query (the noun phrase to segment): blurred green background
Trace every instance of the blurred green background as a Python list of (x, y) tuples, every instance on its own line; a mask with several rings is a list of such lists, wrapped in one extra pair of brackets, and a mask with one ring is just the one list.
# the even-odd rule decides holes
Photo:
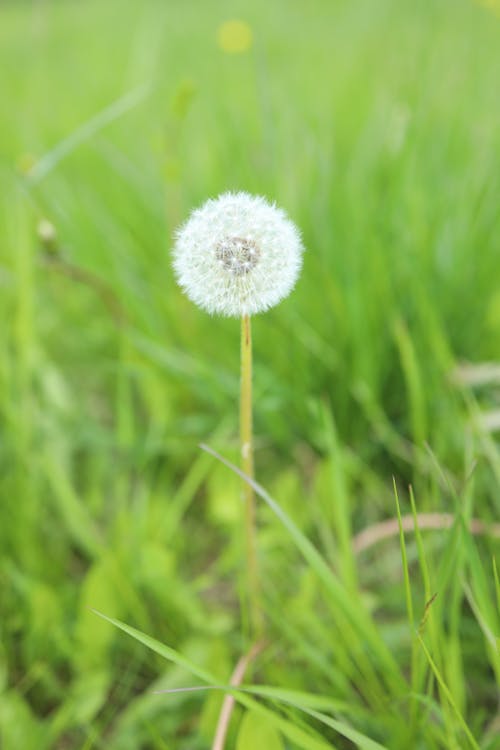
[[(487, 524), (499, 517), (498, 370), (476, 367), (499, 359), (500, 323), (500, 5), (494, 0), (404, 0), (204, 2), (192, 0), (4, 2), (0, 5), (0, 318), (0, 636), (0, 736), (4, 749), (196, 750), (211, 747), (221, 694), (153, 695), (152, 689), (192, 684), (194, 679), (96, 618), (91, 607), (135, 625), (214, 670), (224, 684), (242, 649), (238, 609), (244, 586), (238, 480), (197, 447), (203, 440), (234, 460), (237, 455), (239, 328), (237, 321), (209, 318), (182, 296), (173, 279), (169, 256), (173, 231), (195, 205), (228, 189), (262, 194), (282, 205), (301, 229), (307, 250), (298, 287), (281, 306), (254, 320), (256, 461), (258, 478), (320, 549), (357, 607), (366, 612), (407, 678), (411, 647), (398, 538), (352, 558), (350, 535), (396, 513), (392, 477), (398, 484), (403, 512), (409, 512), (408, 485), (413, 484), (418, 511), (453, 513), (459, 520), (450, 532), (434, 532), (423, 538), (435, 602), (430, 647), (454, 700), (451, 704), (418, 651), (422, 699), (412, 725), (403, 681), (386, 690), (374, 679), (370, 696), (363, 696), (364, 676), (341, 653), (343, 636), (362, 653), (378, 650), (345, 629), (272, 513), (259, 508), (261, 566), (271, 647), (256, 680), (344, 700), (340, 715), (389, 748), (469, 748), (454, 705), (483, 749), (497, 748), (498, 617), (492, 559), (499, 546), (492, 534), (473, 539), (466, 530), (472, 515)], [(409, 535), (408, 552), (416, 621), (423, 615), (426, 593), (414, 535)], [(350, 748), (353, 743), (313, 724), (309, 731), (329, 747)], [(54, 225), (57, 239), (44, 243), (36, 229), (42, 219)], [(283, 733), (276, 748), (317, 747)], [(235, 714), (229, 747), (235, 747), (240, 714)], [(288, 708), (289, 721), (305, 724)]]

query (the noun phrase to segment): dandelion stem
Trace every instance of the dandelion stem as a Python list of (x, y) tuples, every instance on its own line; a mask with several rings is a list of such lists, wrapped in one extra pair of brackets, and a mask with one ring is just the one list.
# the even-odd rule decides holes
[[(240, 431), (241, 461), (242, 471), (249, 477), (254, 478), (252, 411), (252, 356), (251, 323), (249, 315), (243, 315), (241, 321), (241, 379), (240, 402)], [(243, 487), (245, 506), (245, 527), (249, 615), (252, 634), (256, 636), (262, 635), (262, 613), (260, 605), (259, 581), (256, 550), (256, 532), (255, 501), (253, 488), (245, 481)]]

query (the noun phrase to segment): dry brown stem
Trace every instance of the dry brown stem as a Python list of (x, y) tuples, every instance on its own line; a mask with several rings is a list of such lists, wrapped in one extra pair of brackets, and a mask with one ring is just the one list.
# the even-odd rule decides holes
[[(368, 527), (357, 534), (353, 539), (353, 548), (356, 553), (361, 553), (385, 539), (390, 538), (399, 534), (398, 518), (392, 518)], [(450, 528), (455, 520), (455, 515), (447, 513), (422, 513), (417, 515), (417, 522), (419, 530), (444, 530)], [(477, 519), (470, 519), (470, 532), (475, 535), (488, 535), (494, 538), (500, 538), (500, 523), (490, 523)], [(410, 532), (414, 530), (414, 520), (412, 514), (401, 517), (403, 531)]]
[[(231, 695), (226, 695), (223, 702), (217, 726), (214, 740), (212, 746), (212, 750), (224, 750), (225, 742), (230, 720), (235, 703), (235, 698)], [(248, 653), (242, 656), (239, 660), (230, 679), (230, 685), (237, 688), (242, 682), (249, 665), (265, 646), (262, 641), (255, 644)]]

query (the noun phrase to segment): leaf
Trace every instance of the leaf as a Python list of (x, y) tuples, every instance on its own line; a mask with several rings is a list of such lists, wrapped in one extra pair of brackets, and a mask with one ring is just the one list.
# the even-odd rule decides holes
[(5, 648), (0, 640), (0, 693), (7, 688), (8, 678), (7, 660), (6, 655)]
[(99, 607), (113, 614), (118, 614), (118, 604), (116, 594), (116, 586), (112, 576), (109, 563), (105, 560), (100, 560), (92, 565), (85, 578), (81, 591), (79, 613), (75, 631), (76, 651), (76, 659), (80, 669), (87, 672), (96, 668), (100, 669), (106, 664), (108, 653), (115, 636), (114, 632), (94, 616), (91, 609)]
[(428, 428), (428, 423), (422, 376), (417, 353), (409, 330), (405, 322), (399, 317), (393, 322), (393, 336), (397, 346), (405, 381), (410, 412), (410, 417), (414, 443), (420, 447), (427, 438)]
[(94, 609), (95, 614), (107, 621), (167, 660), (183, 668), (212, 687), (223, 690), (227, 693), (232, 694), (239, 703), (247, 708), (252, 710), (272, 723), (289, 739), (299, 748), (306, 750), (332, 750), (334, 746), (323, 741), (312, 734), (312, 730), (308, 731), (295, 725), (290, 721), (261, 705), (237, 689), (226, 686), (219, 686), (218, 682), (210, 672), (197, 666), (179, 652), (138, 630), (118, 620), (109, 617)]
[(2, 698), (0, 702), (0, 748), (21, 748), (25, 750), (46, 750), (47, 746), (44, 740), (45, 731), (41, 723), (35, 719), (28, 705), (21, 696), (13, 691), (9, 691), (2, 694)]
[(267, 750), (284, 750), (284, 745), (280, 735), (270, 722), (254, 711), (250, 710), (245, 713), (241, 723), (237, 739), (236, 750), (255, 750), (258, 748), (264, 748)]
[(150, 84), (144, 84), (131, 90), (105, 107), (91, 118), (80, 125), (68, 136), (59, 142), (54, 148), (39, 159), (29, 173), (29, 177), (32, 184), (37, 184), (48, 174), (53, 170), (62, 159), (71, 153), (79, 146), (91, 138), (103, 128), (133, 108), (147, 97), (150, 92)]
[(174, 568), (174, 557), (171, 551), (167, 551), (163, 546), (154, 541), (148, 541), (145, 545), (140, 556), (139, 565), (139, 574), (142, 584), (154, 593), (159, 594), (165, 587), (165, 581), (172, 577)]
[(222, 525), (233, 526), (241, 521), (243, 512), (241, 500), (242, 484), (241, 480), (235, 475), (228, 476), (227, 472), (222, 465), (217, 465), (214, 472), (213, 468), (208, 482), (207, 491), (207, 503), (209, 512), (212, 519), (217, 523)]
[[(383, 677), (390, 688), (398, 693), (405, 683), (395, 658), (381, 637), (380, 633), (367, 613), (359, 607), (359, 602), (353, 599), (343, 584), (336, 576), (328, 564), (309, 539), (262, 486), (247, 476), (237, 467), (206, 444), (201, 444), (200, 447), (249, 483), (257, 494), (270, 508), (285, 528), (295, 545), (323, 585), (328, 593), (332, 607), (337, 616), (337, 621), (342, 627), (342, 633), (347, 642), (343, 645), (351, 648), (351, 653), (356, 656), (369, 678), (374, 682), (377, 677), (373, 672), (372, 662), (366, 655), (367, 645), (373, 656), (377, 656)], [(358, 648), (363, 640), (365, 644), (362, 651)], [(380, 688), (380, 684), (375, 684), (375, 688)]]
[(311, 701), (316, 702), (321, 699), (321, 696), (309, 696), (303, 693), (277, 688), (270, 688), (258, 686), (252, 686), (246, 689), (246, 692), (263, 697), (271, 696), (286, 705), (292, 706), (298, 709), (305, 714), (315, 719), (325, 725), (335, 730), (339, 734), (355, 743), (362, 750), (389, 750), (386, 746), (378, 743), (356, 729), (346, 722), (335, 719), (322, 712), (314, 710), (310, 707)]
[[(254, 701), (247, 694), (255, 691), (232, 689), (227, 686), (218, 686), (214, 676), (209, 672), (196, 666), (178, 652), (153, 638), (117, 620), (95, 611), (96, 614), (137, 640), (164, 658), (182, 667), (211, 686), (215, 687), (233, 695), (237, 702), (251, 710), (262, 721), (274, 727), (304, 750), (326, 750), (336, 747), (332, 744), (327, 744), (271, 710)], [(387, 750), (386, 747), (370, 739), (345, 723), (334, 719), (322, 713), (308, 709), (298, 703), (287, 700), (287, 704), (295, 706), (304, 713), (334, 729), (340, 734), (356, 743), (363, 750)]]
[(78, 678), (72, 687), (69, 705), (72, 708), (70, 714), (74, 722), (83, 725), (89, 723), (103, 706), (107, 698), (111, 682), (110, 674), (106, 671), (100, 671), (98, 672), (84, 674)]
[(421, 636), (417, 634), (418, 639), (436, 679), (438, 682), (458, 721), (467, 737), (471, 746), (476, 750), (480, 750), (478, 744), (472, 734), (467, 724), (455, 702), (452, 694), (445, 682)]

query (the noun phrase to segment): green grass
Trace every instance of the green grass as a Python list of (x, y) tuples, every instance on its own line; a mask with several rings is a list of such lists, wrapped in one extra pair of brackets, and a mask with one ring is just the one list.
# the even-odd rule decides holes
[[(281, 750), (343, 748), (440, 750), (499, 749), (498, 685), (500, 681), (498, 537), (469, 534), (469, 520), (498, 521), (500, 473), (499, 435), (485, 429), (482, 418), (498, 409), (498, 380), (472, 388), (452, 377), (459, 363), (498, 361), (500, 336), (499, 96), (500, 22), (498, 7), (469, 0), (396, 0), (237, 2), (61, 2), (2, 2), (0, 9), (0, 228), (0, 746), (8, 750), (204, 750), (211, 747), (224, 691), (154, 692), (201, 684), (227, 686), (233, 667), (248, 647), (241, 626), (240, 605), (245, 599), (240, 481), (234, 472), (198, 447), (203, 441), (232, 461), (237, 457), (239, 322), (209, 318), (182, 296), (173, 279), (169, 259), (172, 232), (194, 205), (229, 188), (264, 194), (284, 206), (302, 230), (307, 251), (300, 283), (284, 304), (254, 320), (256, 466), (259, 485), (259, 553), (269, 641), (237, 697), (227, 748)], [(413, 512), (451, 512), (456, 522), (444, 531), (414, 530), (355, 554), (352, 536), (383, 519)], [(230, 56), (216, 47), (217, 26), (232, 17), (245, 19), (254, 31), (254, 46), (245, 54)], [(36, 235), (42, 217), (56, 225), (62, 263), (51, 261)], [(128, 636), (91, 610), (120, 622)]]

